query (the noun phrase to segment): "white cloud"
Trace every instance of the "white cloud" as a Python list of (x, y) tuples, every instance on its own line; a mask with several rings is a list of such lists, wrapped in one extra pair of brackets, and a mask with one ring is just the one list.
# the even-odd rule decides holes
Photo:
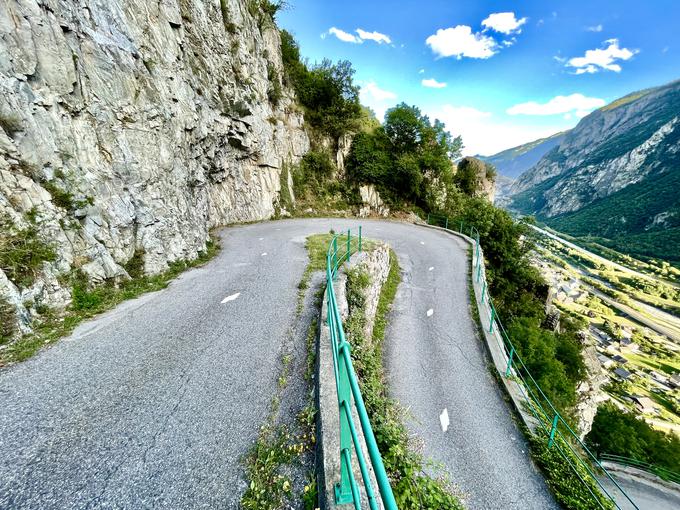
[(453, 28), (439, 29), (434, 35), (430, 35), (426, 40), (426, 43), (438, 57), (449, 57), (453, 56), (460, 60), (463, 57), (486, 59), (494, 55), (496, 52), (497, 45), (494, 39), (483, 34), (479, 33), (473, 33), (471, 27), (464, 25), (459, 25)]
[(549, 115), (572, 114), (579, 118), (583, 117), (595, 109), (604, 106), (606, 102), (599, 98), (587, 97), (578, 93), (567, 96), (556, 96), (546, 103), (539, 103), (531, 101), (515, 105), (505, 111), (510, 115), (533, 115), (544, 116)]
[(432, 119), (440, 119), (453, 136), (461, 135), (464, 143), (463, 155), (491, 155), (512, 147), (554, 134), (569, 127), (563, 119), (559, 124), (548, 126), (526, 126), (497, 119), (491, 113), (482, 111), (472, 107), (464, 106), (444, 105), (436, 109), (425, 112)]
[(633, 57), (638, 51), (619, 47), (619, 41), (616, 39), (610, 39), (604, 42), (608, 46), (602, 49), (586, 50), (584, 57), (576, 57), (569, 59), (566, 66), (575, 68), (575, 74), (594, 73), (603, 70), (608, 70), (616, 72), (621, 72), (621, 66), (616, 62), (620, 60), (625, 61)]
[(329, 34), (334, 36), (344, 42), (357, 44), (361, 44), (366, 40), (371, 40), (379, 44), (391, 44), (392, 40), (389, 36), (376, 31), (370, 32), (359, 28), (354, 31), (359, 35), (346, 32), (343, 30), (332, 26), (327, 32), (322, 34), (320, 38), (324, 39)]
[(520, 33), (521, 31), (520, 27), (528, 21), (527, 17), (517, 19), (514, 12), (504, 12), (500, 13), (496, 13), (490, 14), (487, 18), (482, 21), (482, 25), (488, 29), (508, 35), (514, 33)]
[(443, 88), (447, 86), (448, 85), (444, 82), (439, 82), (435, 79), (433, 78), (429, 78), (427, 79), (423, 79), (421, 82), (422, 85), (429, 88)]
[(335, 27), (331, 27), (327, 33), (333, 35), (340, 40), (344, 42), (359, 44), (363, 41), (358, 37), (350, 33), (344, 31)]
[(360, 99), (361, 103), (371, 108), (375, 113), (379, 121), (382, 122), (387, 108), (393, 106), (397, 97), (396, 93), (380, 88), (374, 81), (370, 81), (364, 84), (361, 84), (360, 95)]
[(598, 24), (598, 25), (591, 26), (587, 26), (585, 31), (596, 32), (598, 33), (603, 31), (603, 26), (602, 24)]
[(380, 44), (384, 43), (389, 44), (392, 42), (390, 37), (388, 35), (380, 33), (376, 31), (371, 32), (365, 31), (359, 28), (356, 31), (360, 39), (365, 40), (371, 40), (376, 42)]
[(417, 72), (420, 74), (424, 74), (425, 73), (425, 69), (421, 69)]

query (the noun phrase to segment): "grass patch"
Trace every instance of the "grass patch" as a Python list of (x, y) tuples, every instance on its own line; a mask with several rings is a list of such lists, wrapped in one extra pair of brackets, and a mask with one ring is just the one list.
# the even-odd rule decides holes
[(399, 266), (395, 253), (391, 251), (389, 274), (380, 294), (371, 342), (364, 337), (365, 315), (364, 311), (365, 301), (363, 290), (368, 284), (368, 276), (356, 270), (348, 272), (348, 298), (350, 314), (346, 322), (346, 330), (352, 346), (352, 356), (362, 393), (384, 463), (390, 479), (396, 501), (400, 509), (462, 509), (462, 505), (451, 493), (448, 481), (444, 478), (435, 478), (425, 473), (426, 463), (422, 456), (409, 449), (409, 435), (402, 421), (402, 412), (397, 403), (387, 396), (385, 372), (382, 357), (382, 351), (388, 315), (401, 279)]
[(123, 301), (137, 297), (142, 294), (166, 288), (170, 281), (187, 269), (201, 265), (214, 257), (219, 252), (219, 245), (210, 239), (206, 244), (206, 249), (193, 261), (178, 261), (170, 264), (169, 270), (157, 275), (144, 276), (126, 281), (118, 285), (107, 284), (96, 287), (91, 286), (82, 272), (76, 270), (70, 277), (73, 301), (71, 307), (61, 316), (46, 312), (41, 323), (36, 325), (33, 333), (13, 343), (0, 352), (0, 366), (13, 362), (20, 362), (32, 356), (43, 346), (71, 333), (75, 327), (83, 321), (114, 307)]

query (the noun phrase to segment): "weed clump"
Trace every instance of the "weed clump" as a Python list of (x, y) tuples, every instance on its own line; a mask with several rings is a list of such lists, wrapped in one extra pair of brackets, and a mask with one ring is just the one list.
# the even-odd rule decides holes
[(55, 261), (57, 257), (56, 251), (52, 245), (44, 241), (39, 234), (35, 210), (27, 213), (28, 226), (24, 228), (17, 227), (8, 215), (0, 215), (0, 268), (14, 284), (20, 287), (30, 287), (34, 282), (44, 263)]

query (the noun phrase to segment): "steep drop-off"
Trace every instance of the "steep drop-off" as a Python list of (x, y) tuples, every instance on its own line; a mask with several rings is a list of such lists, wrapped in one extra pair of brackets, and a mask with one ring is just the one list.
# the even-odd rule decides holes
[(56, 259), (41, 266), (39, 278), (24, 288), (0, 270), (0, 299), (16, 307), (25, 326), (37, 306), (65, 306), (71, 298), (63, 276), (78, 268), (95, 281), (126, 277), (125, 264), (134, 256), (142, 256), (146, 272), (160, 272), (173, 260), (195, 258), (205, 247), (210, 227), (237, 221), (271, 218), (278, 206), (282, 165), (297, 162), (310, 146), (293, 94), (283, 86), (279, 32), (259, 1), (233, 0), (194, 2), (187, 0), (134, 1), (130, 0), (29, 0), (0, 3), (0, 214), (5, 225), (19, 230), (35, 224), (40, 238), (54, 248)]

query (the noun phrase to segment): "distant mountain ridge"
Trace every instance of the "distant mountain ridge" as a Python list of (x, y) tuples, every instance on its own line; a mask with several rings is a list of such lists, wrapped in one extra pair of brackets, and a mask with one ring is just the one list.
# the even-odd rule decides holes
[(532, 167), (550, 150), (561, 143), (568, 131), (563, 131), (546, 138), (542, 138), (537, 140), (508, 149), (491, 156), (476, 156), (477, 158), (490, 163), (494, 165), (499, 174), (514, 179), (518, 177), (524, 172)]
[(557, 229), (576, 236), (592, 236), (617, 249), (634, 254), (680, 261), (680, 80), (661, 86), (629, 94), (586, 116), (532, 167), (517, 178), (511, 188), (508, 208), (526, 214), (532, 214)]

